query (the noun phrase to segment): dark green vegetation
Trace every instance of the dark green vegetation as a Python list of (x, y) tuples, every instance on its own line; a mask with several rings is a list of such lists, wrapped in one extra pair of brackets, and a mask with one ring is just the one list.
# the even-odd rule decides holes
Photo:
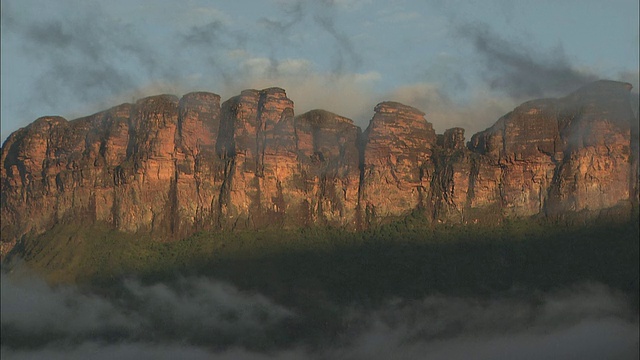
[[(330, 344), (339, 336), (359, 325), (347, 316), (353, 307), (374, 309), (394, 299), (419, 300), (433, 293), (473, 298), (516, 297), (535, 302), (538, 294), (562, 289), (586, 282), (597, 282), (628, 295), (637, 310), (639, 285), (639, 224), (636, 210), (634, 216), (616, 222), (608, 221), (560, 224), (534, 219), (510, 221), (499, 227), (474, 225), (452, 226), (426, 224), (420, 214), (367, 231), (355, 233), (333, 228), (316, 228), (215, 233), (200, 233), (179, 242), (157, 242), (152, 239), (119, 233), (104, 226), (59, 225), (44, 235), (25, 241), (16, 247), (3, 266), (10, 267), (19, 260), (54, 283), (75, 283), (86, 290), (114, 299), (127, 298), (122, 279), (135, 277), (145, 284), (178, 284), (182, 277), (204, 276), (231, 283), (242, 290), (263, 294), (296, 313), (297, 317), (252, 346), (258, 349), (278, 348), (305, 338), (313, 344)], [(220, 346), (232, 345), (237, 340), (220, 338)], [(211, 340), (197, 337), (196, 341), (207, 345)], [(171, 340), (174, 332), (167, 330)], [(34, 342), (28, 335), (25, 341)]]
[(73, 282), (84, 285), (108, 286), (125, 277), (135, 276), (146, 282), (162, 281), (188, 275), (210, 276), (230, 282), (243, 289), (256, 290), (284, 303), (295, 304), (308, 298), (341, 303), (384, 300), (392, 297), (419, 298), (432, 293), (460, 295), (483, 295), (517, 288), (537, 290), (549, 290), (582, 281), (597, 281), (637, 297), (638, 289), (639, 236), (637, 214), (627, 221), (586, 223), (567, 225), (529, 219), (508, 222), (499, 227), (487, 227), (478, 225), (436, 226), (425, 224), (418, 213), (401, 221), (367, 231), (355, 233), (333, 228), (310, 228), (295, 230), (275, 230), (216, 233), (200, 233), (178, 242), (157, 242), (152, 239), (118, 232), (99, 226), (85, 228), (79, 225), (60, 225), (44, 235), (22, 243), (13, 252), (13, 258), (19, 256), (29, 266), (55, 283)]

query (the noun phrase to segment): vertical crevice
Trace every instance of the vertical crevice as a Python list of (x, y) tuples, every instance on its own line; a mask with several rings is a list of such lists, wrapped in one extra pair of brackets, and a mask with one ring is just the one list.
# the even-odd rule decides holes
[(169, 180), (171, 181), (168, 199), (169, 203), (169, 231), (171, 237), (175, 236), (179, 232), (180, 222), (178, 211), (178, 191), (177, 187), (178, 179), (178, 172), (177, 161), (178, 160), (174, 159), (174, 176)]
[(366, 226), (365, 212), (363, 208), (364, 187), (365, 175), (365, 150), (367, 139), (368, 129), (363, 132), (358, 126), (358, 131), (356, 140), (358, 153), (358, 159), (359, 179), (356, 210), (356, 230), (363, 230)]
[(230, 198), (232, 182), (233, 175), (235, 171), (235, 157), (224, 159), (223, 181), (221, 185), (220, 192), (218, 199), (218, 220), (217, 218), (218, 227), (223, 227), (225, 223), (225, 217), (228, 217), (229, 213), (230, 202)]
[(475, 197), (475, 192), (476, 182), (479, 175), (479, 169), (480, 167), (478, 163), (479, 159), (475, 156), (471, 156), (470, 161), (469, 186), (468, 186), (466, 199), (463, 210), (463, 213), (471, 209), (471, 205), (472, 201)]
[(236, 169), (235, 132), (235, 120), (237, 117), (240, 109), (239, 98), (235, 97), (222, 104), (220, 115), (220, 122), (218, 136), (216, 140), (216, 149), (217, 157), (222, 163), (222, 180), (217, 200), (216, 207), (217, 216), (214, 220), (218, 228), (223, 228), (226, 223), (225, 219), (230, 216), (229, 209), (231, 205), (230, 197), (233, 177)]
[(264, 92), (260, 92), (259, 98), (257, 106), (256, 123), (256, 162), (255, 175), (258, 177), (264, 177), (264, 156), (266, 145), (266, 122), (264, 118), (263, 120), (263, 115), (266, 98), (266, 94)]

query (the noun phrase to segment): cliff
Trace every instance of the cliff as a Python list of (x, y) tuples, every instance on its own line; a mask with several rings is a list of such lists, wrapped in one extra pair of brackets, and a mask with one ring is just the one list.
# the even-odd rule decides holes
[(153, 96), (70, 122), (60, 117), (44, 117), (10, 135), (1, 148), (1, 177), (2, 255), (21, 239), (44, 232), (60, 222), (107, 223), (117, 230), (133, 233), (149, 233), (163, 240), (179, 239), (201, 230), (326, 225), (357, 229), (398, 218), (418, 210), (432, 221), (460, 223), (477, 222), (499, 222), (508, 217), (545, 216), (555, 217), (578, 213), (594, 216), (612, 209), (625, 209), (638, 202), (638, 133), (629, 98), (630, 84), (599, 80), (563, 98), (535, 100), (522, 104), (465, 144), (464, 129), (452, 128), (437, 136), (421, 110), (393, 102), (378, 103), (368, 128), (363, 132), (350, 119), (319, 109), (294, 117), (294, 105), (283, 89), (247, 90), (221, 104), (219, 95), (204, 92), (185, 94), (181, 99), (168, 95)]

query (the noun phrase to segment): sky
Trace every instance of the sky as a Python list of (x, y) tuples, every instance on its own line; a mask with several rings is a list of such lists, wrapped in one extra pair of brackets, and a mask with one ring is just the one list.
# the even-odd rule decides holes
[(639, 4), (637, 0), (526, 0), (420, 0), (263, 0), (257, 1), (82, 0), (1, 0), (1, 142), (12, 132), (42, 116), (59, 115), (71, 120), (150, 95), (168, 93), (180, 96), (191, 91), (209, 91), (221, 95), (223, 101), (247, 88), (283, 87), (294, 102), (297, 115), (318, 107), (350, 118), (365, 129), (376, 104), (387, 99), (420, 108), (438, 133), (456, 125), (465, 128), (467, 137), (492, 125), (496, 120), (522, 102), (536, 98), (562, 96), (593, 80), (604, 79), (627, 81), (639, 89)]

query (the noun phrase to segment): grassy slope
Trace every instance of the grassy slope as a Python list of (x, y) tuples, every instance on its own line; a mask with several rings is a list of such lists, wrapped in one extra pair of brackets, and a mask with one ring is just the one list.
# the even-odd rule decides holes
[(211, 276), (231, 282), (243, 289), (257, 290), (286, 303), (301, 303), (308, 299), (345, 303), (353, 301), (376, 301), (393, 297), (416, 298), (435, 292), (462, 295), (482, 295), (518, 288), (546, 290), (582, 281), (598, 281), (637, 297), (639, 250), (637, 218), (618, 224), (605, 223), (576, 226), (553, 226), (532, 221), (515, 221), (498, 228), (477, 226), (433, 227), (423, 224), (419, 217), (410, 217), (402, 221), (358, 234), (335, 229), (317, 228), (297, 230), (271, 230), (256, 232), (216, 233), (200, 233), (182, 241), (167, 243), (156, 242), (149, 238), (119, 233), (104, 226), (84, 227), (77, 225), (60, 225), (44, 235), (25, 242), (15, 250), (29, 267), (43, 274), (53, 283), (70, 282), (107, 287), (126, 276), (137, 276), (146, 281), (163, 281), (182, 275)]

